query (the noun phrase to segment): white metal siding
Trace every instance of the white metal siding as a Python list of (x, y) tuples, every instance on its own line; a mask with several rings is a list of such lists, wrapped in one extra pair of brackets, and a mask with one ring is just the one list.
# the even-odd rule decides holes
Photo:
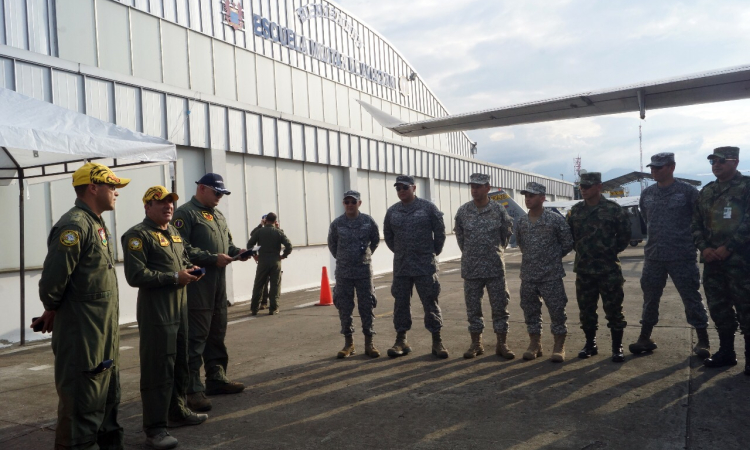
[(190, 78), (188, 61), (187, 30), (167, 22), (162, 22), (161, 27), (163, 48), (164, 82), (171, 85), (187, 89), (190, 88)]
[(225, 98), (233, 100), (237, 99), (235, 63), (234, 50), (233, 46), (213, 40), (214, 50), (214, 58), (216, 85), (216, 95)]
[(58, 0), (56, 8), (57, 29), (58, 33), (57, 38), (60, 58), (93, 66), (97, 66), (96, 27), (94, 12), (94, 0)]
[(97, 0), (97, 11), (98, 23), (106, 23), (107, 27), (102, 27), (98, 33), (100, 53), (99, 63), (102, 69), (109, 70), (122, 74), (131, 75), (131, 52), (130, 31), (129, 8), (108, 0)]
[(214, 93), (212, 47), (210, 38), (194, 32), (190, 32), (188, 37), (190, 45), (189, 50), (191, 88), (197, 91), (212, 94)]

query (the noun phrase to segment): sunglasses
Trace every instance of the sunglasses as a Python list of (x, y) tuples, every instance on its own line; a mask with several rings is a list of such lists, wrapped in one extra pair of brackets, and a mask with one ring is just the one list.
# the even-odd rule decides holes
[(592, 187), (596, 185), (585, 185), (581, 184), (583, 185), (579, 185), (580, 189), (585, 190), (592, 188)]
[(395, 187), (396, 190), (399, 191), (404, 190), (408, 190), (412, 187), (411, 186), (401, 185), (402, 184), (397, 184)]
[(346, 205), (355, 205), (359, 202), (357, 200), (353, 199), (346, 199), (342, 202)]
[(217, 198), (218, 197), (221, 197), (225, 194), (223, 193), (218, 191), (214, 188), (210, 186), (206, 185), (202, 185), (209, 189), (213, 191)]
[(98, 187), (102, 186), (105, 187), (110, 191), (114, 191), (116, 190), (116, 186), (114, 185), (103, 183), (93, 183)]
[(721, 157), (723, 158), (715, 158), (709, 159), (709, 164), (713, 166), (717, 163), (722, 164), (726, 163), (728, 161), (738, 161), (738, 159), (732, 158), (725, 158)]
[(652, 166), (649, 168), (653, 171), (659, 171), (665, 167), (667, 166)]

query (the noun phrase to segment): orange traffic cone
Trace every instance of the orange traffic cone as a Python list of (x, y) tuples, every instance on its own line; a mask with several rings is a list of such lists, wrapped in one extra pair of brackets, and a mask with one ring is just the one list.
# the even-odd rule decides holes
[(320, 302), (315, 306), (328, 306), (333, 305), (332, 297), (332, 293), (329, 281), (327, 272), (327, 268), (324, 266), (322, 269), (322, 275), (320, 297)]

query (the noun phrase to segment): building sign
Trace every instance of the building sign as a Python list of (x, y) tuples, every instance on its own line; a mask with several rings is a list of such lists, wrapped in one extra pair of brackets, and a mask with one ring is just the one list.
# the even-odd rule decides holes
[(244, 12), (240, 1), (235, 2), (230, 0), (222, 0), (222, 10), (224, 23), (236, 30), (240, 30), (244, 29)]
[(296, 9), (297, 16), (302, 23), (310, 19), (319, 18), (327, 19), (339, 25), (350, 37), (359, 49), (363, 46), (362, 40), (358, 30), (350, 19), (346, 17), (338, 10), (332, 6), (320, 4), (309, 4)]

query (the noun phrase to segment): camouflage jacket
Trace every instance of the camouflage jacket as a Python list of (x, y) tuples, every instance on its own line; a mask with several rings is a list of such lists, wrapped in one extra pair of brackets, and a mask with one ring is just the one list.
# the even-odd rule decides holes
[(446, 237), (443, 219), (443, 213), (432, 203), (419, 197), (409, 204), (405, 205), (401, 202), (392, 205), (387, 211), (384, 221), (384, 238), (387, 246), (394, 254), (394, 261), (393, 266), (394, 276), (421, 276), (434, 274), (437, 270), (436, 256), (442, 252)]
[(371, 260), (372, 254), (377, 248), (380, 242), (379, 229), (372, 217), (360, 212), (356, 218), (350, 219), (344, 214), (335, 219), (329, 227), (328, 240), (328, 248), (336, 261), (335, 278), (356, 279), (367, 278), (372, 276)]
[(566, 276), (561, 259), (573, 249), (574, 243), (570, 228), (562, 216), (549, 210), (545, 210), (534, 224), (527, 215), (521, 216), (518, 221), (516, 233), (516, 241), (522, 253), (522, 260), (520, 274), (520, 279), (535, 282), (552, 281)]
[(574, 239), (576, 255), (574, 267), (574, 272), (587, 275), (605, 274), (621, 270), (620, 262), (617, 255), (628, 246), (631, 236), (631, 224), (626, 212), (615, 202), (601, 196), (599, 204), (595, 206), (587, 206), (583, 200), (572, 207), (567, 219)]
[(643, 191), (640, 197), (639, 208), (648, 228), (648, 237), (644, 252), (646, 259), (663, 261), (686, 260), (696, 260), (696, 251), (690, 229), (694, 206), (699, 195), (699, 191), (689, 184), (677, 180), (668, 187), (650, 186)]
[(724, 183), (712, 182), (706, 185), (701, 191), (694, 212), (691, 226), (692, 234), (695, 245), (701, 252), (707, 248), (717, 248), (724, 245), (732, 254), (726, 261), (731, 264), (750, 264), (750, 177), (744, 176), (738, 172), (734, 178)]
[(469, 279), (500, 277), (505, 275), (504, 267), (503, 254), (513, 232), (513, 221), (503, 206), (496, 201), (490, 200), (488, 204), (480, 210), (472, 201), (463, 204), (456, 213), (454, 230), (459, 248), (462, 252), (461, 269), (462, 278)]

